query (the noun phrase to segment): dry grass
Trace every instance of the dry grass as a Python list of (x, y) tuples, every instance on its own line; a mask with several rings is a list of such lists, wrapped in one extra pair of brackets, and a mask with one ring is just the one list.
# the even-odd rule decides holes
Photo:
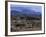
[(14, 17), (12, 17), (11, 22), (11, 30), (12, 32), (17, 31), (34, 31), (41, 30), (41, 20), (35, 20), (37, 19), (33, 20), (30, 20), (22, 19)]

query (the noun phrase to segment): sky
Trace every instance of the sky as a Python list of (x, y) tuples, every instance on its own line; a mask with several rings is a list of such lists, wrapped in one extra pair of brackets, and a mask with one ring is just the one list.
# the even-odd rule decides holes
[[(11, 10), (14, 10), (23, 11), (24, 8), (25, 9), (32, 10), (36, 12), (42, 12), (42, 7), (41, 6), (37, 6), (29, 5), (11, 5)], [(23, 8), (23, 9), (22, 9), (22, 8)]]

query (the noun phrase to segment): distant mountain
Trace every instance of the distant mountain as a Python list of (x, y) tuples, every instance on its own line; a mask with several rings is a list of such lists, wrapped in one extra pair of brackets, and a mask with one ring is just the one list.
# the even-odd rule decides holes
[(37, 12), (33, 10), (27, 8), (21, 7), (17, 7), (15, 8), (11, 8), (11, 15), (16, 16), (41, 16), (41, 12)]

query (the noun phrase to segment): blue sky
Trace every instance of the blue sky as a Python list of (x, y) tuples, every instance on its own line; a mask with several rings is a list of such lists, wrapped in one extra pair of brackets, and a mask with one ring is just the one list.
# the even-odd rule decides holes
[[(29, 5), (11, 5), (11, 7), (12, 9), (10, 10), (14, 10), (23, 11), (24, 8), (30, 10), (32, 10), (36, 12), (40, 12), (41, 14), (42, 10), (42, 7), (41, 6), (37, 6)], [(23, 9), (22, 10), (22, 8), (23, 8)]]

